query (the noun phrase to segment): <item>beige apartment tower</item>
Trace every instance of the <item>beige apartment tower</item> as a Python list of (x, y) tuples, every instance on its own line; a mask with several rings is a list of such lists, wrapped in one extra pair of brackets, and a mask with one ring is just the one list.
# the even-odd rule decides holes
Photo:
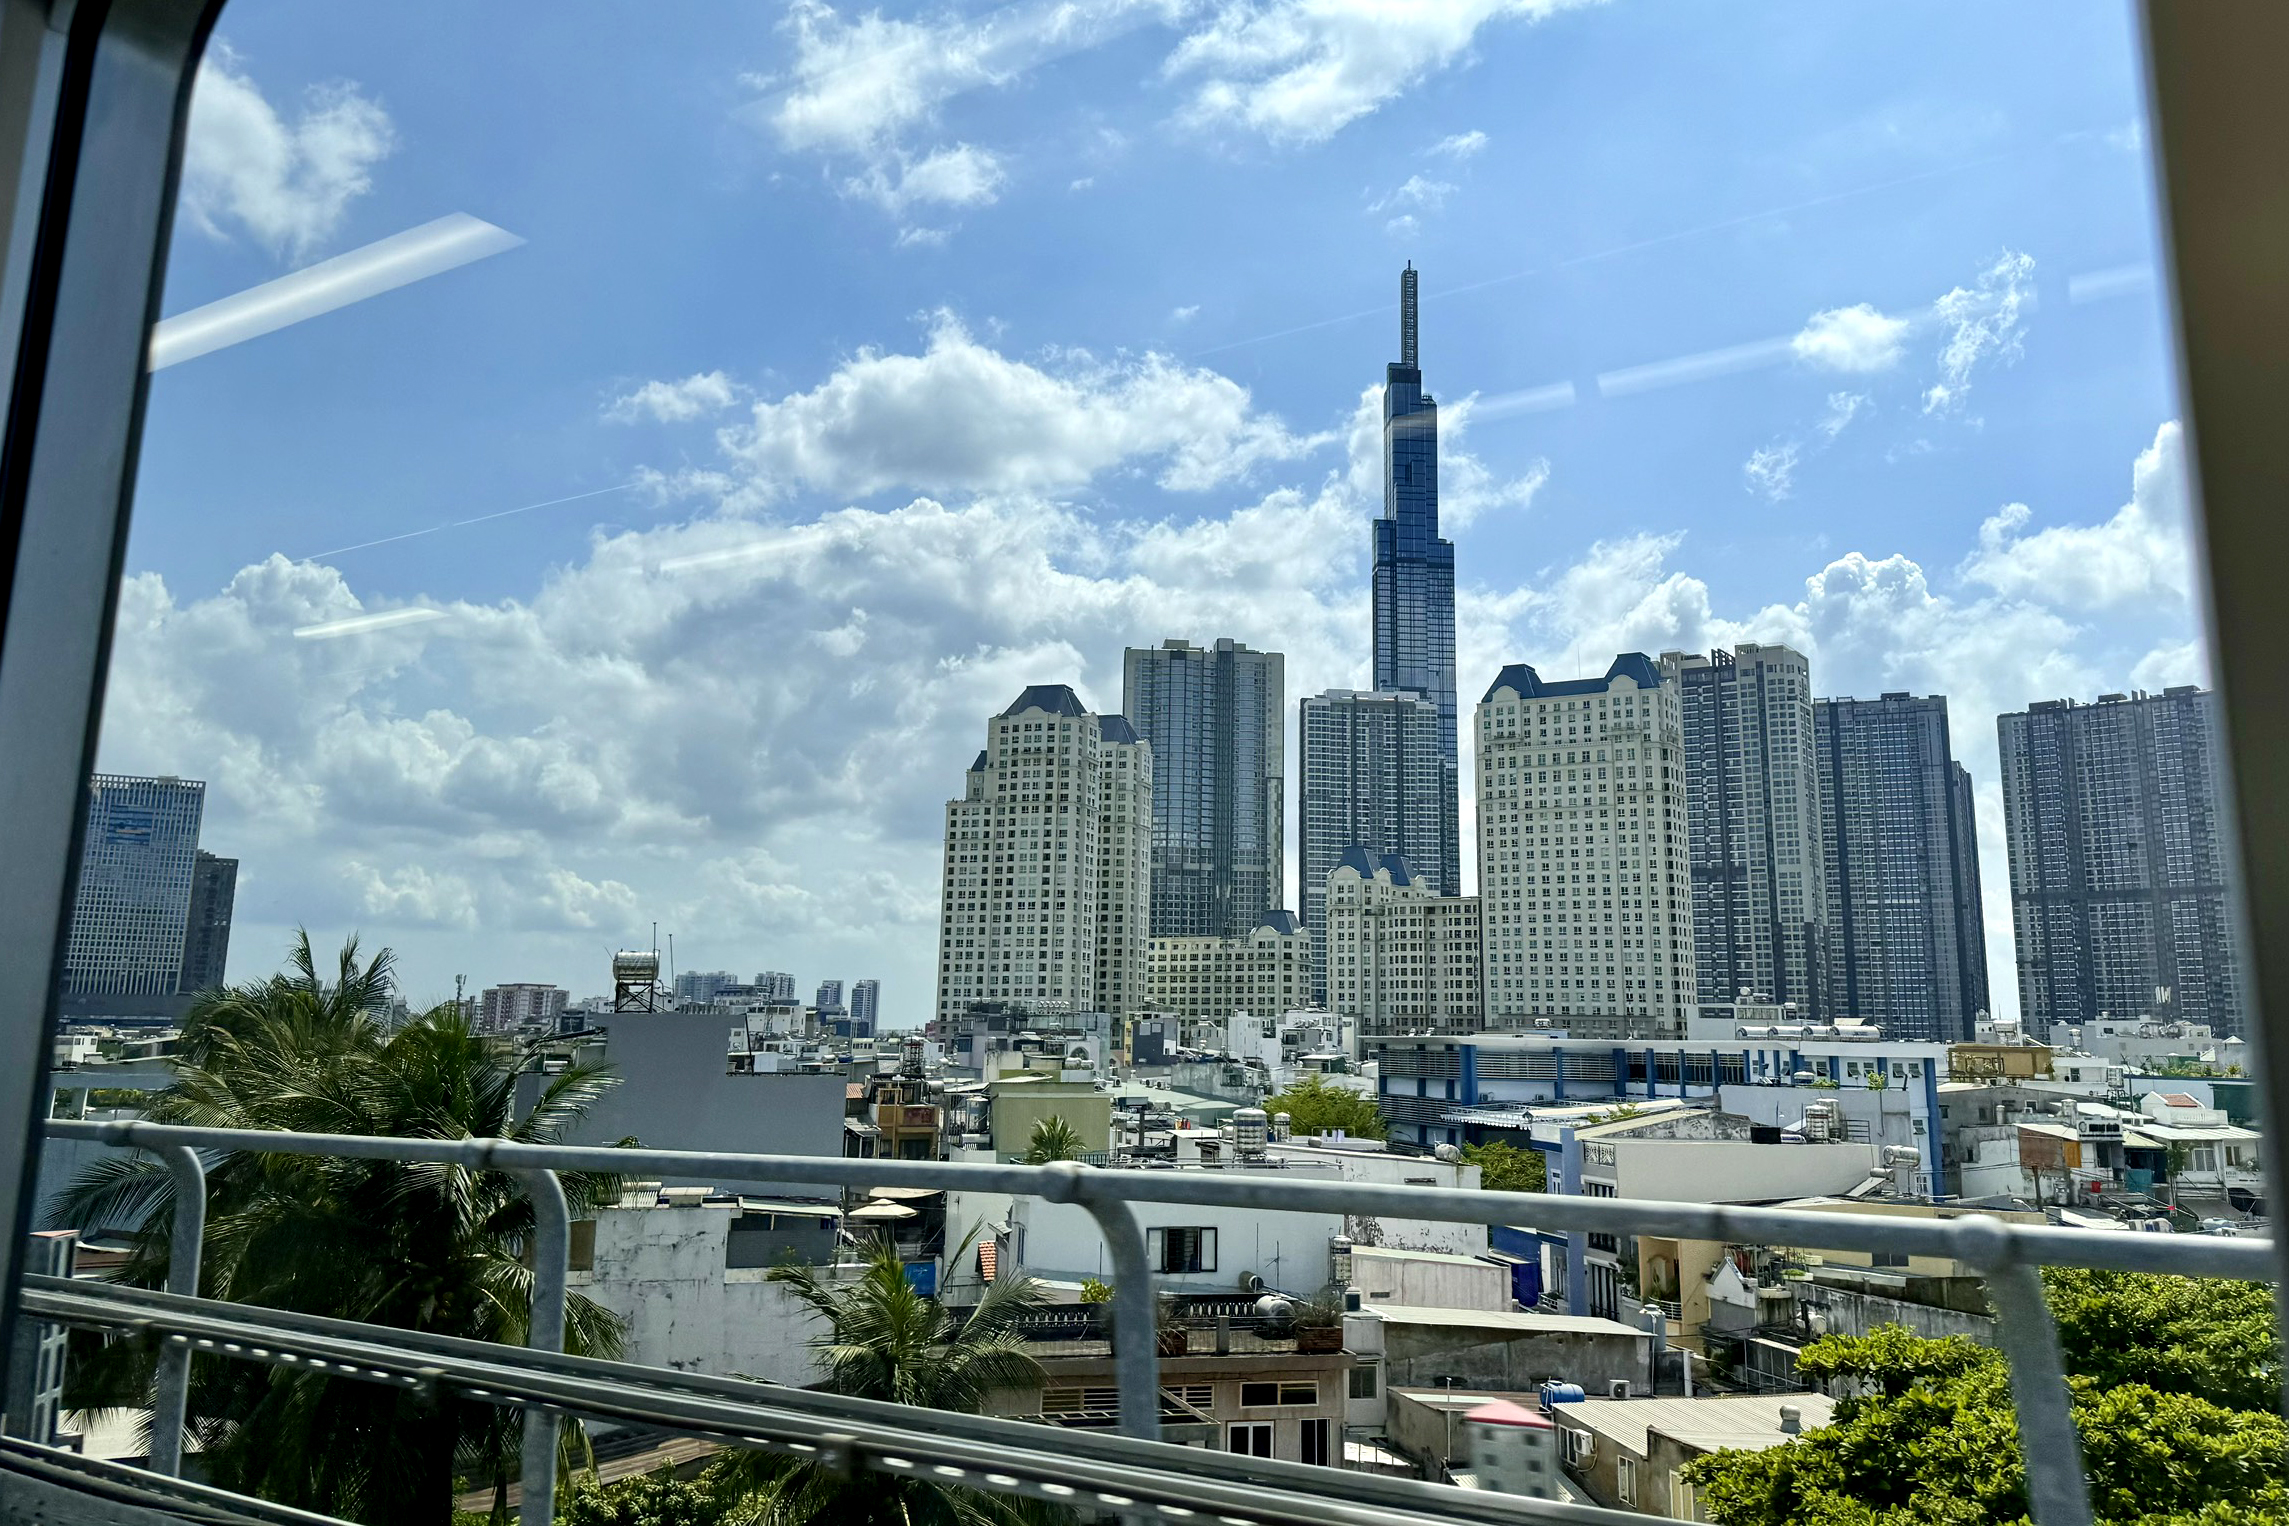
[(1362, 1037), (1420, 1032), (1478, 1032), (1484, 1025), (1480, 898), (1437, 895), (1435, 887), (1416, 877), (1402, 856), (1355, 848), (1345, 853), (1327, 877), (1325, 906), (1328, 1006), (1339, 1018), (1351, 1020)]
[(1497, 1028), (1548, 1016), (1560, 1028), (1569, 1015), (1623, 1018), (1654, 1033), (1682, 1036), (1696, 997), (1681, 711), (1678, 690), (1643, 653), (1618, 656), (1602, 678), (1549, 683), (1525, 663), (1505, 666), (1476, 709), (1477, 829), (1485, 935), (1485, 984), (1488, 1021)]

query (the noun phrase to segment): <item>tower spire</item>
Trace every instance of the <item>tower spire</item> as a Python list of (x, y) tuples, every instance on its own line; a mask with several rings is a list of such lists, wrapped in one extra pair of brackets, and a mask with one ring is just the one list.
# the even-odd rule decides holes
[(1401, 312), (1400, 351), (1400, 365), (1415, 368), (1418, 364), (1417, 344), (1418, 304), (1418, 277), (1410, 261), (1402, 273), (1400, 301)]

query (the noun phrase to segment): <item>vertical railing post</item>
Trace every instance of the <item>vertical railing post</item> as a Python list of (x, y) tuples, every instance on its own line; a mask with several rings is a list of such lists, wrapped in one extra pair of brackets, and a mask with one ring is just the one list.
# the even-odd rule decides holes
[(1998, 1219), (1967, 1227), (1965, 1261), (1985, 1276), (1988, 1295), (1998, 1315), (1998, 1337), (2010, 1369), (2010, 1385), (2019, 1430), (2031, 1517), (2036, 1526), (2090, 1526), (2092, 1514), (2058, 1333), (2047, 1305), (2038, 1269), (2020, 1259), (2012, 1230)]
[(1113, 1345), (1120, 1404), (1120, 1430), (1125, 1434), (1149, 1440), (1160, 1439), (1159, 1375), (1155, 1299), (1145, 1239), (1126, 1201), (1093, 1192), (1089, 1168), (1074, 1162), (1061, 1162), (1046, 1168), (1062, 1179), (1060, 1190), (1043, 1193), (1053, 1201), (1080, 1203), (1095, 1220), (1111, 1254), (1114, 1268)]
[[(569, 1205), (560, 1180), (553, 1170), (514, 1172), (523, 1184), (535, 1210), (532, 1291), (527, 1344), (529, 1349), (558, 1352), (564, 1349), (570, 1244)], [(545, 1526), (553, 1520), (559, 1424), (555, 1410), (534, 1406), (525, 1410), (520, 1483), (520, 1518), (523, 1526)]]
[[(175, 1144), (158, 1149), (173, 1181), (173, 1211), (167, 1291), (192, 1298), (199, 1294), (206, 1208), (206, 1178), (202, 1160), (195, 1149)], [(180, 1477), (192, 1352), (188, 1342), (169, 1337), (160, 1344), (154, 1387), (149, 1456), (151, 1471)]]

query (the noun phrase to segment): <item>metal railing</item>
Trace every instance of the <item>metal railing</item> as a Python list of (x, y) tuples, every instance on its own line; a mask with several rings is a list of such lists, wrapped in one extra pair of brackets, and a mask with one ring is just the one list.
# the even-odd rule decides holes
[[(2061, 1351), (2035, 1268), (2050, 1265), (2271, 1281), (2272, 1247), (2262, 1240), (2077, 1231), (1974, 1216), (1941, 1219), (1258, 1177), (1248, 1173), (1099, 1170), (1068, 1162), (1037, 1166), (530, 1145), (492, 1139), (430, 1140), (196, 1128), (143, 1123), (51, 1121), (50, 1136), (148, 1150), (165, 1161), (179, 1188), (167, 1295), (72, 1285), (72, 1318), (140, 1324), (169, 1334), (154, 1393), (152, 1468), (177, 1473), (192, 1351), (302, 1364), (376, 1381), (435, 1382), (441, 1359), (488, 1353), (469, 1391), (527, 1410), (521, 1481), (527, 1526), (546, 1521), (554, 1494), (558, 1413), (633, 1414), (731, 1437), (736, 1444), (831, 1452), (849, 1439), (815, 1419), (817, 1395), (720, 1380), (703, 1380), (560, 1356), (570, 1237), (559, 1171), (736, 1182), (825, 1182), (847, 1187), (918, 1186), (1024, 1195), (1082, 1206), (1094, 1217), (1114, 1263), (1114, 1358), (1124, 1441), (1157, 1442), (1161, 1423), (1152, 1275), (1132, 1202), (1396, 1217), (1493, 1225), (1528, 1217), (1541, 1230), (1668, 1237), (1952, 1258), (1985, 1275), (2010, 1373), (2036, 1526), (2088, 1526), (2091, 1516)], [(422, 1162), (510, 1173), (536, 1204), (535, 1280), (529, 1351), (513, 1361), (497, 1346), (216, 1303), (196, 1298), (205, 1201), (203, 1150)], [(1335, 1520), (1384, 1518), (1622, 1521), (1629, 1515), (1450, 1491), (1362, 1505), (1361, 1478), (1305, 1466), (1154, 1447), (1123, 1459), (1105, 1494), (1143, 1510), (1158, 1495), (1169, 1516), (1228, 1500), (1235, 1520)], [(1025, 1473), (1026, 1433), (1009, 1422), (901, 1411), (897, 1452), (869, 1451), (867, 1466), (914, 1469), (1070, 1502), (1073, 1458), (1060, 1451), (1041, 1479)], [(599, 1383), (603, 1372), (625, 1387), (629, 1371), (645, 1373), (644, 1392), (705, 1393), (705, 1424), (688, 1405), (634, 1405)], [(923, 1435), (976, 1435), (984, 1426), (1005, 1466), (968, 1476), (962, 1448)], [(64, 1293), (44, 1288), (26, 1306), (39, 1317), (58, 1318)], [(775, 1433), (757, 1417), (799, 1411), (806, 1417)], [(735, 1422), (720, 1415), (726, 1393), (744, 1397), (747, 1408)], [(1143, 1476), (1192, 1479), (1193, 1488), (1137, 1483)], [(1307, 1512), (1282, 1514), (1290, 1495), (1317, 1500)]]

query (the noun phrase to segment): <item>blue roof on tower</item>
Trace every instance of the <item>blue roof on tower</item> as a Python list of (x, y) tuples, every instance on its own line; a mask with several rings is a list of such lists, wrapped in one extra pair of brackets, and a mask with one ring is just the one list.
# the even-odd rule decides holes
[(1126, 717), (1118, 713), (1099, 716), (1100, 734), (1101, 740), (1108, 743), (1134, 744), (1140, 741), (1140, 736)]
[(1414, 877), (1403, 856), (1397, 853), (1386, 853), (1360, 846), (1355, 846), (1345, 850), (1340, 856), (1336, 867), (1350, 867), (1360, 874), (1362, 878), (1373, 878), (1379, 870), (1388, 872), (1391, 882), (1395, 885), (1413, 884)]
[(1605, 693), (1616, 678), (1627, 675), (1642, 689), (1658, 688), (1661, 678), (1658, 668), (1651, 658), (1642, 653), (1632, 652), (1618, 655), (1602, 678), (1551, 682), (1543, 681), (1532, 666), (1522, 663), (1506, 664), (1485, 694), (1484, 700), (1491, 700), (1499, 690), (1510, 688), (1523, 698)]
[(984, 771), (988, 765), (988, 752), (982, 748), (968, 771), (975, 772)]
[(1001, 713), (1001, 718), (1013, 717), (1029, 709), (1038, 709), (1062, 717), (1080, 717), (1088, 712), (1070, 686), (1059, 684), (1029, 685), (1012, 704)]
[(1268, 928), (1282, 935), (1294, 935), (1301, 930), (1300, 920), (1294, 912), (1286, 910), (1269, 910), (1261, 915), (1257, 924), (1259, 928)]

